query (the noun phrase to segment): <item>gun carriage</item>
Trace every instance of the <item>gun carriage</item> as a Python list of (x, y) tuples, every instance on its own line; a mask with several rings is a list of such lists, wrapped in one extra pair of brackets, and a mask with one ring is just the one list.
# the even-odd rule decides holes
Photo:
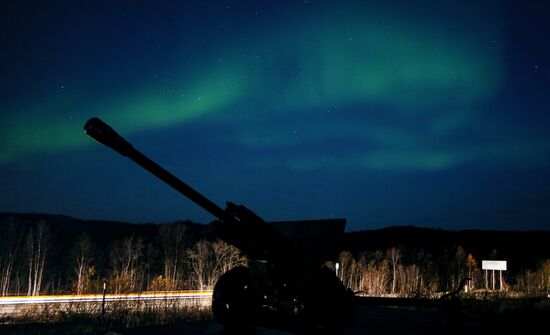
[(221, 276), (214, 287), (212, 305), (213, 313), (217, 321), (229, 329), (251, 325), (275, 326), (303, 326), (324, 329), (334, 329), (349, 314), (353, 295), (324, 263), (337, 257), (339, 240), (343, 235), (346, 219), (315, 220), (280, 222), (267, 222), (246, 207), (228, 202), (224, 210), (220, 207), (137, 150), (127, 141), (108, 125), (98, 118), (91, 118), (84, 126), (85, 133), (94, 139), (133, 161), (151, 173), (210, 213), (217, 219), (209, 225), (215, 235), (219, 238), (241, 250), (248, 258), (248, 267), (235, 267)]

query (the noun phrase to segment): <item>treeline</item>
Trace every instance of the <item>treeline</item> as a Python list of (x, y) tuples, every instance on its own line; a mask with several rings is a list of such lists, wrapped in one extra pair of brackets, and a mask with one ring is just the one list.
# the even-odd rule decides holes
[[(220, 275), (232, 267), (246, 263), (245, 257), (235, 248), (209, 234), (207, 226), (184, 222), (164, 224), (135, 224), (101, 221), (84, 221), (68, 217), (47, 215), (0, 213), (0, 295), (27, 295), (73, 293), (100, 293), (105, 282), (109, 293), (137, 292), (151, 290), (211, 289)], [(456, 289), (463, 278), (471, 278), (467, 290), (475, 293), (492, 286), (491, 277), (486, 278), (481, 268), (481, 259), (509, 260), (508, 270), (503, 275), (503, 287), (505, 291), (533, 295), (550, 294), (550, 247), (547, 242), (550, 232), (501, 232), (471, 231), (453, 232), (411, 227), (393, 227), (379, 230), (347, 233), (344, 239), (343, 250), (339, 257), (338, 277), (352, 290), (375, 296), (389, 295), (412, 297), (433, 297)]]
[[(494, 280), (492, 274), (481, 269), (481, 260), (465, 250), (461, 245), (455, 248), (446, 248), (442, 254), (436, 255), (427, 252), (395, 247), (384, 250), (370, 251), (364, 251), (354, 255), (348, 251), (341, 252), (339, 256), (338, 276), (346, 286), (357, 292), (372, 296), (427, 297), (431, 298), (438, 297), (443, 293), (457, 290), (463, 278), (471, 278), (464, 289), (470, 294), (485, 293), (493, 289), (493, 279), (497, 289), (502, 292), (512, 292), (530, 296), (547, 295), (550, 291), (550, 259), (537, 260), (535, 268), (522, 269), (514, 272), (503, 272), (503, 279), (501, 283), (498, 276)], [(495, 259), (497, 253), (494, 249), (486, 259)]]
[(155, 290), (211, 289), (219, 276), (232, 267), (246, 263), (246, 258), (234, 247), (222, 241), (211, 238), (201, 238), (188, 229), (189, 223), (183, 222), (148, 226), (145, 234), (136, 234), (130, 230), (121, 235), (115, 226), (102, 224), (102, 232), (89, 232), (84, 229), (67, 234), (80, 221), (72, 219), (60, 224), (54, 219), (51, 223), (47, 219), (27, 220), (11, 216), (3, 219), (0, 226), (0, 295), (30, 295), (72, 293), (80, 294), (101, 292), (105, 282), (109, 293), (122, 293)]

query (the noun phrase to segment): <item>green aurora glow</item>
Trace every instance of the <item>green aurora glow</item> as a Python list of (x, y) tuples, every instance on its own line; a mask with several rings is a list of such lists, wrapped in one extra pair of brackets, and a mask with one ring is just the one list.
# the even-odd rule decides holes
[[(318, 15), (299, 20), (290, 15), (276, 25), (267, 27), (245, 38), (234, 38), (197, 51), (209, 55), (193, 66), (170, 64), (173, 79), (160, 85), (150, 81), (118, 95), (90, 100), (79, 87), (72, 88), (72, 93), (59, 94), (42, 101), (30, 97), (26, 103), (3, 124), (2, 143), (10, 143), (0, 151), (0, 163), (6, 163), (34, 155), (76, 150), (91, 143), (77, 131), (89, 116), (95, 115), (105, 119), (126, 135), (140, 134), (194, 121), (214, 123), (230, 120), (264, 119), (301, 116), (312, 118), (307, 125), (315, 131), (300, 130), (308, 142), (326, 138), (339, 138), (372, 141), (376, 146), (371, 150), (338, 157), (315, 155), (288, 159), (289, 166), (300, 169), (326, 167), (328, 162), (338, 160), (337, 167), (356, 166), (371, 169), (399, 169), (440, 170), (476, 158), (520, 158), (545, 152), (547, 140), (540, 141), (540, 135), (514, 130), (514, 136), (523, 137), (531, 144), (526, 151), (502, 148), (501, 139), (476, 144), (477, 148), (446, 146), (447, 139), (458, 131), (475, 128), (475, 124), (484, 118), (479, 106), (498, 92), (504, 77), (500, 50), (487, 42), (489, 32), (480, 31), (474, 36), (448, 31), (427, 22), (421, 25), (411, 25), (379, 12), (358, 13), (350, 10), (333, 17), (322, 11)], [(338, 122), (325, 123), (316, 116), (328, 110), (339, 110), (358, 105), (364, 105), (364, 113), (386, 113), (381, 117), (419, 124), (414, 130), (404, 127), (346, 121), (344, 113)], [(281, 129), (274, 128), (262, 131), (261, 137), (249, 128), (229, 140), (249, 147), (290, 146), (296, 143)], [(498, 31), (498, 23), (494, 21), (490, 32)]]
[[(93, 99), (77, 87), (42, 101), (31, 98), (5, 122), (2, 131), (2, 142), (11, 144), (0, 153), (0, 162), (4, 163), (36, 155), (76, 149), (91, 143), (77, 131), (89, 116), (96, 115), (110, 122), (126, 135), (136, 134), (197, 120), (216, 122), (224, 119), (269, 118), (270, 114), (307, 113), (363, 104), (386, 106), (386, 111), (405, 119), (427, 117), (428, 136), (420, 133), (406, 134), (416, 141), (437, 140), (437, 134), (451, 132), (458, 127), (476, 121), (475, 105), (492, 96), (499, 88), (503, 76), (499, 51), (483, 45), (483, 31), (476, 39), (446, 32), (434, 34), (440, 27), (395, 25), (395, 21), (371, 14), (353, 19), (343, 16), (334, 18), (322, 16), (289, 24), (290, 18), (243, 41), (234, 39), (208, 53), (221, 56), (202, 60), (191, 69), (172, 64), (176, 79), (160, 87), (146, 83), (122, 95)], [(412, 143), (405, 138), (406, 129), (386, 129), (364, 125), (354, 133), (348, 129), (358, 127), (343, 121), (339, 136), (375, 137), (381, 149), (368, 153), (356, 153), (342, 164), (357, 164), (370, 168), (400, 168), (440, 169), (462, 161), (472, 155), (453, 152), (452, 148), (425, 148), (424, 152), (413, 153), (401, 145), (394, 145), (389, 142)], [(274, 130), (273, 143), (268, 139), (247, 141), (246, 133), (235, 140), (245, 145), (284, 145), (283, 135)], [(318, 158), (301, 158), (310, 168)], [(290, 165), (305, 165), (292, 161)]]

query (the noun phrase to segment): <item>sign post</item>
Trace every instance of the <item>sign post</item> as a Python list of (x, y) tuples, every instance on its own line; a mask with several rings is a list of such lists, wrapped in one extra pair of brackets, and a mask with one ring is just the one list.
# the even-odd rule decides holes
[(485, 272), (486, 290), (488, 287), (487, 278), (488, 274), (487, 272), (488, 270), (492, 270), (492, 290), (495, 290), (495, 270), (499, 271), (499, 285), (499, 290), (503, 290), (503, 288), (502, 271), (506, 271), (507, 269), (507, 261), (487, 260), (482, 260), (482, 269), (486, 271)]

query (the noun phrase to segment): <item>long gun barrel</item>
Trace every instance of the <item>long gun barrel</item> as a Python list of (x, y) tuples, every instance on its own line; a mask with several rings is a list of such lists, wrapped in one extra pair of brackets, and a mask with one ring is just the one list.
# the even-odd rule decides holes
[(248, 258), (248, 267), (237, 266), (223, 274), (217, 282), (213, 292), (212, 311), (217, 320), (228, 327), (248, 324), (271, 324), (279, 322), (286, 324), (311, 320), (316, 326), (335, 319), (342, 320), (348, 305), (349, 295), (340, 280), (327, 268), (321, 267), (322, 263), (331, 258), (335, 248), (330, 248), (331, 244), (325, 242), (337, 239), (343, 232), (345, 224), (344, 219), (277, 222), (267, 222), (246, 207), (228, 202), (225, 210), (220, 207), (137, 150), (127, 141), (108, 125), (98, 118), (91, 118), (84, 126), (85, 133), (97, 141), (111, 148), (120, 154), (127, 157), (151, 173), (210, 213), (218, 219), (207, 226), (219, 238), (241, 250)]
[(250, 257), (261, 259), (270, 259), (275, 262), (282, 262), (294, 248), (293, 244), (287, 237), (246, 207), (228, 202), (226, 210), (221, 208), (187, 184), (137, 150), (111, 127), (100, 119), (95, 117), (88, 120), (84, 126), (85, 133), (97, 141), (111, 148), (122, 155), (127, 157), (148, 171), (216, 217), (221, 222), (213, 224), (212, 229), (218, 237), (242, 250)]
[(95, 117), (87, 121), (84, 127), (85, 133), (97, 141), (109, 147), (132, 160), (156, 176), (163, 181), (219, 219), (226, 222), (234, 220), (224, 210), (184, 182), (137, 150), (113, 129), (99, 118)]

